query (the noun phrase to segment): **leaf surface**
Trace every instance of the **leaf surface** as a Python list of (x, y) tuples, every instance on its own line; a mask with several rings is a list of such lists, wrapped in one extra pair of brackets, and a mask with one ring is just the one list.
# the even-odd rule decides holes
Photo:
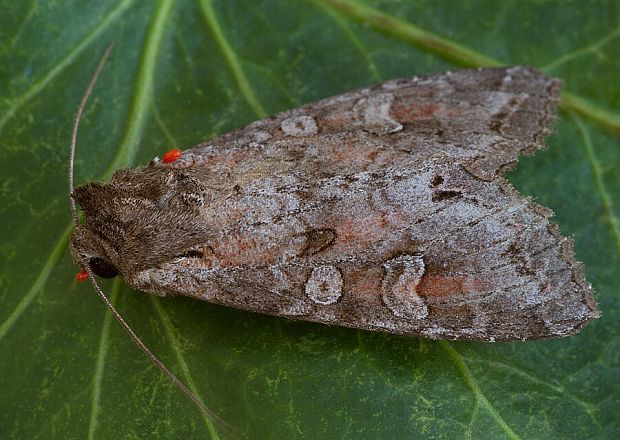
[(270, 114), (378, 81), (480, 64), (528, 64), (565, 80), (567, 93), (556, 133), (547, 140), (548, 149), (521, 161), (509, 178), (518, 189), (553, 209), (563, 234), (574, 235), (576, 251), (596, 292), (604, 316), (573, 338), (510, 344), (449, 343), (386, 335), (267, 317), (182, 298), (161, 299), (127, 289), (118, 281), (102, 283), (120, 311), (143, 339), (215, 412), (251, 439), (340, 438), (613, 439), (620, 437), (620, 353), (618, 287), (620, 283), (620, 110), (620, 9), (615, 1), (583, 1), (567, 6), (561, 1), (492, 2), (315, 0), (311, 2), (245, 0), (53, 2), (0, 2), (0, 140), (1, 149), (0, 332), (0, 437), (5, 438), (230, 438), (199, 413), (131, 343), (88, 285), (73, 282), (74, 268), (66, 246), (71, 228), (66, 185), (66, 163), (73, 115), (103, 48), (112, 40), (115, 46), (86, 112), (78, 138), (77, 183), (106, 178), (121, 166), (143, 164), (173, 147), (186, 148)]

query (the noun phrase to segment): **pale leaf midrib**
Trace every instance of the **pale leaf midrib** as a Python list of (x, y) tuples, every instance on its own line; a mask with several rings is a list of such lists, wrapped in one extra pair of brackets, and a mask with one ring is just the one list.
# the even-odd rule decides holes
[(216, 42), (220, 49), (239, 88), (246, 101), (250, 106), (256, 115), (260, 118), (266, 117), (267, 113), (257, 97), (241, 66), (239, 58), (226, 38), (213, 8), (211, 0), (199, 0), (199, 4), (204, 18), (214, 37)]

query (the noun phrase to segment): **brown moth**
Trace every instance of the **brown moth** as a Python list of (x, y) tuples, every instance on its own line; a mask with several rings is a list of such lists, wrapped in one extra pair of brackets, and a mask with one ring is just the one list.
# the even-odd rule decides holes
[(157, 158), (143, 168), (118, 170), (109, 183), (89, 183), (76, 189), (73, 196), (87, 216), (72, 234), (71, 247), (76, 263), (103, 277), (121, 276), (130, 287), (163, 296), (182, 295), (251, 311), (354, 328), (438, 339), (491, 341), (510, 341), (560, 337), (574, 334), (599, 313), (590, 285), (584, 279), (581, 263), (575, 260), (571, 239), (560, 236), (558, 228), (547, 220), (553, 212), (520, 195), (503, 176), (521, 154), (540, 149), (554, 119), (561, 82), (526, 67), (467, 70), (389, 81), (283, 112), (189, 149), (169, 164)]

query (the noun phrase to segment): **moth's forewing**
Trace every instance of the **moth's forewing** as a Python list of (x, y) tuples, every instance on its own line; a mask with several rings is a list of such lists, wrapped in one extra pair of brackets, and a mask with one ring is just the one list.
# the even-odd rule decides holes
[(149, 268), (127, 281), (143, 289), (162, 293), (187, 295), (217, 303), (275, 315), (367, 329), (438, 338), (492, 340), (509, 340), (564, 336), (578, 331), (596, 312), (591, 293), (572, 254), (570, 240), (561, 237), (547, 219), (548, 211), (517, 195), (504, 180), (484, 181), (474, 177), (460, 166), (439, 158), (411, 169), (399, 168), (310, 181), (296, 181), (290, 175), (256, 181), (216, 207), (231, 222), (193, 248), (196, 254), (166, 262), (158, 269)]

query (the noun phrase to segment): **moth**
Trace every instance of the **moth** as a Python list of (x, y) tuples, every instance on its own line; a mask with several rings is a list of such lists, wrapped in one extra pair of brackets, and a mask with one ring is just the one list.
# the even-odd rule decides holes
[(557, 227), (548, 221), (552, 211), (519, 194), (503, 176), (521, 154), (529, 154), (541, 148), (554, 120), (561, 82), (524, 66), (467, 70), (388, 81), (271, 116), (162, 160), (156, 158), (144, 167), (118, 170), (108, 183), (94, 182), (76, 188), (72, 195), (85, 214), (85, 220), (76, 227), (69, 246), (77, 264), (104, 278), (119, 276), (132, 288), (162, 296), (180, 295), (260, 313), (360, 329), (436, 339), (492, 341), (520, 341), (573, 335), (600, 313), (580, 263), (575, 258), (571, 239), (561, 236)]

